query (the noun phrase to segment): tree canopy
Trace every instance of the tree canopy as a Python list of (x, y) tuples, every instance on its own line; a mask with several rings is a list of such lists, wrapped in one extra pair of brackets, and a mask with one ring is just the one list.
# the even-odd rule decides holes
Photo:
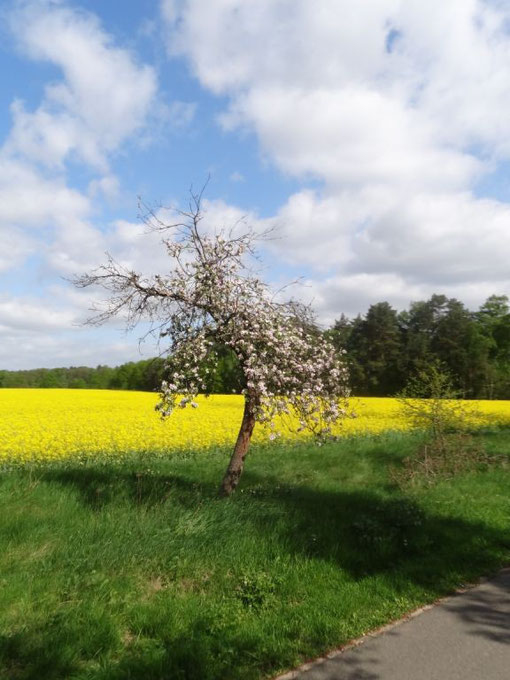
[(147, 228), (162, 233), (162, 243), (171, 261), (166, 273), (143, 274), (125, 269), (111, 257), (95, 271), (76, 278), (77, 287), (101, 286), (110, 294), (104, 306), (90, 322), (100, 324), (121, 313), (125, 314), (129, 328), (148, 320), (160, 339), (167, 342), (166, 377), (161, 386), (161, 400), (157, 407), (164, 418), (177, 407), (197, 407), (196, 397), (199, 392), (209, 393), (211, 364), (217, 361), (219, 348), (231, 352), (237, 361), (242, 380), (241, 392), (244, 396), (244, 413), (236, 445), (221, 487), (223, 494), (228, 495), (237, 487), (255, 423), (266, 423), (276, 438), (278, 430), (277, 419), (292, 414), (299, 424), (299, 429), (307, 429), (319, 436), (327, 435), (331, 425), (345, 414), (340, 401), (347, 396), (347, 372), (341, 351), (332, 344), (318, 328), (312, 310), (296, 300), (283, 300), (253, 271), (252, 262), (258, 240), (268, 237), (238, 223), (230, 232), (223, 229), (211, 231), (202, 227), (201, 195), (192, 193), (188, 211), (176, 210), (176, 222), (166, 224), (152, 210), (144, 217)]

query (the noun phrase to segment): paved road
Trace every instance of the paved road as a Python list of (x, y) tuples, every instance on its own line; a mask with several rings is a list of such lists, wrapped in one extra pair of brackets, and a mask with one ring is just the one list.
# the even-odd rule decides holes
[(296, 674), (286, 674), (285, 678), (295, 678), (299, 680), (510, 680), (510, 568), (504, 570), (496, 577), (468, 591), (450, 598), (414, 617), (374, 637), (369, 638), (361, 644)]

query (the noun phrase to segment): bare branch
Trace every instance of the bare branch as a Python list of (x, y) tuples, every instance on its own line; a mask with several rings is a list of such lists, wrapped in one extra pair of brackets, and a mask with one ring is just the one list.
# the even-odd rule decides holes
[[(311, 306), (296, 300), (276, 300), (292, 283), (274, 291), (252, 271), (248, 263), (250, 257), (257, 257), (257, 243), (272, 238), (274, 228), (258, 233), (250, 225), (240, 231), (245, 222), (243, 217), (228, 230), (224, 228), (212, 232), (202, 229), (203, 215), (201, 205), (206, 183), (198, 193), (191, 188), (188, 209), (173, 211), (177, 218), (173, 224), (165, 224), (158, 213), (140, 201), (145, 212), (142, 218), (149, 231), (172, 235), (162, 237), (162, 244), (170, 258), (171, 265), (167, 273), (145, 276), (121, 265), (108, 254), (106, 263), (91, 272), (74, 278), (73, 282), (79, 289), (98, 285), (111, 295), (87, 322), (96, 326), (124, 314), (127, 328), (132, 329), (141, 321), (149, 322), (149, 329), (140, 341), (151, 335), (169, 342), (166, 349), (168, 380), (162, 384), (159, 408), (162, 415), (169, 415), (180, 399), (179, 405), (193, 404), (195, 395), (208, 389), (203, 373), (204, 362), (218, 346), (227, 348), (236, 356), (243, 377), (246, 406), (241, 439), (233, 459), (242, 463), (255, 420), (275, 429), (276, 418), (292, 413), (301, 426), (318, 435), (325, 434), (343, 412), (338, 400), (345, 398), (347, 374), (342, 357), (320, 332)], [(226, 486), (233, 490), (240, 474), (238, 468)]]

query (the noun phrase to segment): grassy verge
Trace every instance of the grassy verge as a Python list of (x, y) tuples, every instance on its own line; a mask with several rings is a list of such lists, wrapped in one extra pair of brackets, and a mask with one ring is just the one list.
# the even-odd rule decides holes
[[(0, 480), (0, 677), (12, 680), (88, 679), (202, 680), (268, 677), (349, 640), (502, 565), (510, 559), (510, 467), (501, 464), (429, 486), (415, 485), (404, 491), (392, 484), (389, 470), (416, 448), (416, 439), (408, 435), (389, 435), (379, 438), (358, 438), (316, 448), (303, 446), (253, 449), (237, 495), (222, 501), (215, 496), (228, 453), (219, 451), (187, 458), (128, 460), (118, 465), (108, 462), (7, 471)], [(481, 436), (489, 453), (502, 454), (509, 450), (510, 434), (497, 432)]]

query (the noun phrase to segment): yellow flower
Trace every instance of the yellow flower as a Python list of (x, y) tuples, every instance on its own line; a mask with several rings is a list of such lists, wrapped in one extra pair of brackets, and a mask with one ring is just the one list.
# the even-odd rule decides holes
[[(154, 452), (162, 454), (185, 450), (198, 450), (217, 445), (233, 446), (243, 414), (243, 398), (238, 395), (214, 395), (207, 399), (198, 396), (198, 409), (178, 409), (163, 422), (154, 410), (158, 395), (142, 392), (95, 390), (36, 389), (0, 389), (0, 461), (46, 461), (93, 456), (98, 454), (117, 457), (130, 452)], [(397, 401), (389, 398), (352, 398), (349, 407), (358, 417), (343, 419), (333, 430), (333, 434), (346, 435), (377, 433), (389, 430), (405, 430), (408, 426), (400, 414)], [(510, 425), (510, 401), (479, 401), (474, 403), (485, 418), (490, 418), (497, 424)], [(294, 432), (289, 432), (285, 427), (287, 416), (280, 429), (282, 439), (302, 439), (309, 435), (304, 432), (298, 433), (299, 422), (291, 422)], [(269, 432), (262, 427), (257, 427), (254, 436), (254, 441), (267, 441)]]

